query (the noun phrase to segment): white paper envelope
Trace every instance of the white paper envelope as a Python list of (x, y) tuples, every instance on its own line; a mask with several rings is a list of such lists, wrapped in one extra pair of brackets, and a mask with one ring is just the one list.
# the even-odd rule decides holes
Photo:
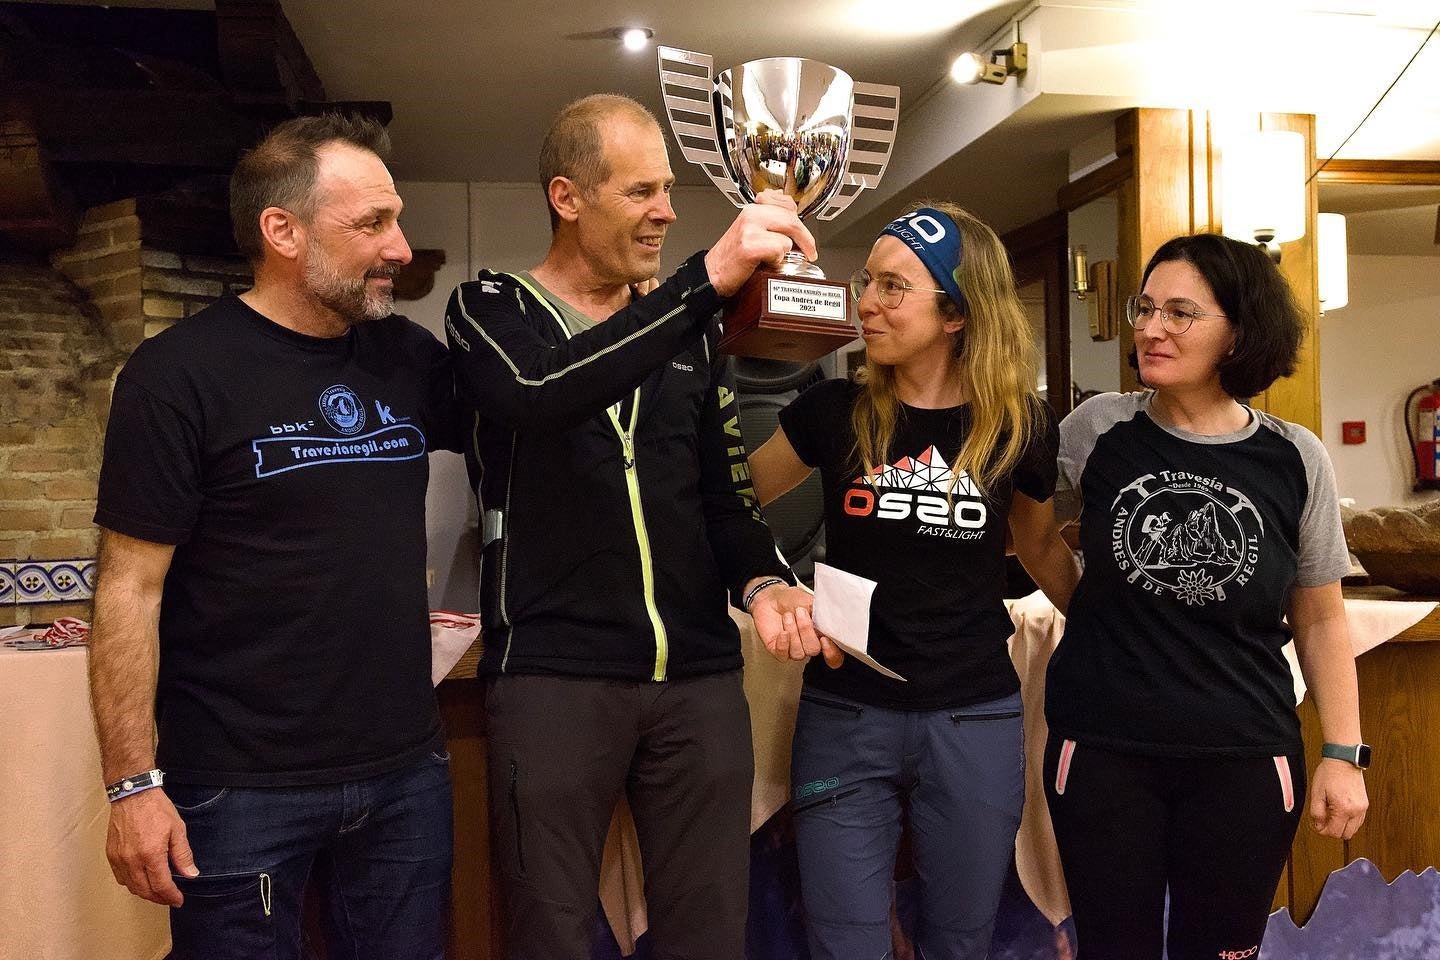
[(829, 637), (848, 655), (856, 658), (881, 674), (903, 681), (905, 678), (879, 663), (868, 654), (869, 614), (871, 597), (877, 585), (875, 581), (855, 575), (823, 563), (815, 563), (815, 597), (813, 609), (813, 621), (817, 630)]

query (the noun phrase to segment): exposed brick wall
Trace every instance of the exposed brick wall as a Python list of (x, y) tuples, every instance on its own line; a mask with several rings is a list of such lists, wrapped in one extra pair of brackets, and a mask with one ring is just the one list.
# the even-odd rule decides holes
[(87, 294), (91, 303), (103, 318), (110, 341), (126, 355), (144, 338), (144, 319), (141, 307), (141, 228), (133, 200), (124, 200), (91, 209), (86, 213), (78, 230), (76, 242), (70, 249), (55, 253), (51, 259), (53, 266)]
[[(92, 522), (103, 420), (113, 376), (123, 355), (108, 338), (100, 315), (81, 290), (41, 262), (0, 262), (0, 560), (52, 560), (94, 557), (96, 537)], [(88, 616), (88, 604), (12, 604), (0, 606), (0, 625), (49, 620), (62, 615)]]
[[(91, 209), (83, 219), (74, 246), (51, 256), (51, 267), (36, 261), (0, 261), (0, 563), (30, 560), (86, 559), (94, 557), (97, 535), (92, 522), (103, 436), (114, 378), (124, 360), (139, 342), (250, 282), (249, 266), (238, 259), (173, 254), (144, 243), (134, 201), (122, 201)], [(0, 625), (46, 621), (66, 614), (89, 618), (89, 602), (80, 603), (0, 604)]]
[(249, 287), (252, 283), (250, 266), (243, 259), (174, 254), (146, 247), (141, 250), (141, 290), (145, 337), (152, 336), (184, 317), (194, 314), (229, 292), (238, 292)]

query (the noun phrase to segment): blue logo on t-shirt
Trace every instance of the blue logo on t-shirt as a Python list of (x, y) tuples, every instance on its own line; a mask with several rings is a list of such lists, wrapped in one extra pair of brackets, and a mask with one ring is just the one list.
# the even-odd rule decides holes
[(257, 479), (308, 467), (338, 463), (403, 461), (423, 457), (427, 453), (425, 435), (414, 424), (399, 424), (384, 427), (361, 436), (338, 440), (334, 438), (301, 435), (264, 438), (252, 441)]
[(318, 401), (326, 422), (341, 436), (320, 436), (315, 421), (293, 422), (268, 426), (271, 436), (252, 440), (256, 478), (263, 478), (313, 466), (360, 462), (393, 462), (423, 458), (427, 452), (426, 437), (409, 416), (395, 417), (391, 405), (376, 399), (374, 403), (380, 422), (380, 428), (361, 434), (367, 419), (364, 403), (355, 391), (342, 383), (325, 388)]
[(366, 419), (364, 407), (356, 393), (344, 384), (335, 384), (323, 391), (319, 399), (319, 407), (324, 417), (335, 430), (346, 436), (354, 435), (364, 428)]

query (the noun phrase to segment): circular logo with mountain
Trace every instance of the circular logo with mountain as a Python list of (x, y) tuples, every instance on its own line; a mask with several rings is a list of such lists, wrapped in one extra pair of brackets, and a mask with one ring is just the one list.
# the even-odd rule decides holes
[(336, 430), (343, 435), (348, 436), (354, 435), (364, 428), (366, 417), (364, 407), (356, 393), (344, 384), (336, 384), (327, 388), (319, 397), (319, 407), (326, 421)]
[(1226, 598), (1225, 587), (1235, 581), (1243, 585), (1254, 572), (1262, 526), (1259, 514), (1246, 496), (1207, 478), (1180, 476), (1167, 473), (1163, 476), (1146, 475), (1124, 490), (1117, 500), (1112, 536), (1115, 558), (1131, 583), (1137, 583), (1150, 592), (1174, 595), (1190, 606)]

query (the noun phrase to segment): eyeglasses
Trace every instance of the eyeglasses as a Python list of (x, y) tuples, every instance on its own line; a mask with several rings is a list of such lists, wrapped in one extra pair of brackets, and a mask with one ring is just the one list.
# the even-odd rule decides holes
[(851, 276), (849, 285), (852, 296), (857, 303), (862, 297), (867, 287), (874, 282), (879, 303), (886, 309), (895, 309), (899, 307), (907, 291), (942, 293), (947, 291), (934, 288), (924, 288), (916, 287), (891, 274), (871, 275), (868, 270), (862, 268)]
[(1170, 299), (1158, 307), (1151, 298), (1143, 294), (1129, 297), (1126, 303), (1126, 317), (1131, 326), (1137, 330), (1144, 329), (1157, 314), (1166, 333), (1177, 336), (1184, 334), (1198, 318), (1228, 319), (1225, 315), (1204, 313), (1197, 304), (1187, 299)]

